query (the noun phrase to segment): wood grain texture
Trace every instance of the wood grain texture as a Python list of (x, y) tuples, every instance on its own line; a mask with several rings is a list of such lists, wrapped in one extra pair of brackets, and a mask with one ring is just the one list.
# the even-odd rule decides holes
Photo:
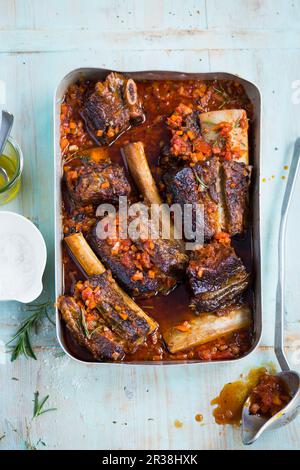
[[(238, 74), (256, 83), (261, 89), (263, 100), (262, 159), (262, 218), (264, 309), (264, 333), (259, 349), (248, 358), (234, 364), (216, 365), (126, 367), (117, 365), (83, 366), (65, 357), (56, 357), (60, 350), (52, 327), (46, 321), (34, 342), (38, 356), (38, 361), (22, 359), (10, 364), (9, 354), (3, 354), (4, 344), (16, 329), (24, 315), (24, 307), (15, 303), (0, 303), (0, 435), (6, 434), (0, 441), (0, 449), (20, 449), (23, 445), (21, 436), (11, 430), (8, 420), (24, 435), (26, 417), (31, 418), (33, 393), (38, 389), (43, 396), (50, 393), (49, 405), (59, 409), (35, 420), (32, 425), (32, 441), (42, 438), (50, 449), (102, 448), (107, 449), (143, 448), (150, 449), (242, 449), (239, 430), (214, 424), (210, 403), (226, 382), (237, 378), (251, 367), (275, 360), (272, 347), (273, 338), (277, 259), (277, 238), (280, 208), (287, 175), (284, 166), (289, 165), (293, 141), (300, 132), (300, 105), (292, 102), (293, 82), (300, 79), (300, 1), (276, 0), (199, 0), (132, 1), (100, 0), (73, 0), (55, 0), (50, 3), (45, 0), (0, 0), (1, 14), (0, 37), (0, 78), (7, 82), (7, 108), (15, 114), (14, 136), (23, 148), (25, 163), (22, 190), (17, 199), (1, 209), (22, 213), (38, 224), (47, 242), (48, 260), (44, 281), (45, 289), (51, 297), (54, 290), (53, 241), (53, 190), (52, 99), (54, 89), (60, 79), (71, 69), (84, 66), (96, 66), (122, 70), (164, 69), (200, 72), (205, 71), (226, 71)], [(288, 353), (294, 367), (299, 369), (300, 362), (299, 267), (300, 256), (298, 246), (300, 181), (298, 181), (288, 223), (286, 304)], [(250, 449), (299, 449), (299, 418), (286, 428), (265, 436)], [(204, 414), (203, 424), (195, 422), (196, 413)], [(179, 429), (174, 426), (176, 418), (184, 425)]]
[(227, 29), (187, 29), (179, 30), (175, 28), (167, 28), (164, 32), (155, 30), (118, 31), (78, 30), (74, 31), (58, 29), (53, 31), (45, 30), (31, 30), (33, 29), (0, 31), (0, 52), (36, 53), (46, 51), (50, 52), (79, 51), (85, 51), (91, 49), (91, 44), (102, 50), (111, 50), (112, 44), (114, 50), (158, 50), (165, 49), (174, 50), (223, 49), (261, 49), (265, 50), (300, 49), (300, 30), (291, 30), (279, 29), (267, 31), (263, 30), (243, 30), (235, 29), (229, 34)]

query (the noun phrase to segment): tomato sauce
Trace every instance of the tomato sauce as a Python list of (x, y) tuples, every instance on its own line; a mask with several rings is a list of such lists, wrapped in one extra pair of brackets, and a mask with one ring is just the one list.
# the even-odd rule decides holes
[[(142, 101), (146, 118), (143, 123), (126, 131), (109, 148), (97, 147), (85, 130), (80, 114), (82, 98), (88, 89), (94, 86), (94, 82), (82, 81), (70, 86), (61, 107), (61, 145), (63, 164), (76, 165), (76, 155), (86, 155), (96, 161), (108, 157), (113, 161), (124, 164), (120, 149), (128, 142), (142, 141), (153, 175), (158, 181), (161, 150), (170, 140), (170, 132), (165, 121), (180, 103), (194, 107), (201, 112), (206, 112), (221, 109), (242, 108), (246, 110), (251, 130), (252, 105), (240, 83), (231, 80), (213, 81), (190, 80), (186, 81), (165, 81), (137, 81), (138, 94)], [(236, 332), (227, 336), (185, 352), (170, 354), (166, 349), (162, 336), (164, 330), (188, 320), (194, 315), (189, 307), (190, 293), (187, 285), (183, 283), (167, 296), (159, 295), (150, 299), (136, 302), (160, 324), (159, 331), (133, 354), (126, 356), (125, 361), (211, 360), (234, 359), (242, 356), (250, 349), (252, 342), (252, 331), (249, 329)], [(65, 236), (80, 230), (85, 234), (95, 221), (93, 205), (78, 209), (71, 201), (63, 184), (63, 200), (62, 215), (63, 229)], [(70, 292), (75, 282), (83, 277), (81, 273), (64, 248), (63, 255), (64, 278), (65, 294)], [(250, 272), (252, 263), (251, 238), (251, 226), (245, 237), (234, 237), (232, 244)], [(94, 361), (90, 354), (75, 343), (66, 330), (66, 342), (73, 355), (83, 360)], [(248, 296), (251, 302), (252, 296), (251, 289)]]
[(223, 387), (219, 395), (211, 401), (211, 405), (217, 405), (213, 411), (215, 422), (220, 425), (227, 424), (240, 426), (242, 415), (243, 405), (253, 389), (258, 383), (261, 377), (267, 372), (265, 367), (258, 367), (260, 368), (251, 369), (248, 374), (245, 380), (239, 380), (228, 383)]
[(250, 402), (249, 410), (250, 414), (257, 415), (269, 419), (287, 405), (291, 399), (290, 392), (284, 380), (275, 374), (274, 367), (268, 367), (269, 371), (264, 367), (259, 367), (250, 370), (245, 379), (227, 383), (222, 389), (219, 395), (211, 401), (211, 405), (217, 405), (213, 411), (215, 422), (220, 425), (228, 424), (239, 426), (241, 421), (243, 408), (245, 401), (249, 396)]
[(250, 414), (261, 416), (268, 419), (270, 418), (280, 411), (290, 402), (291, 398), (290, 391), (285, 381), (280, 376), (264, 373), (260, 378), (258, 383), (251, 392), (250, 399), (250, 405), (249, 410)]

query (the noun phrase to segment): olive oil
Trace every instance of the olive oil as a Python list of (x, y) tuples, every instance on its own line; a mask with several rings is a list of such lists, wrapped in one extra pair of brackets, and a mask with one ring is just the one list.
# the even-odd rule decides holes
[(4, 185), (8, 182), (10, 182), (13, 178), (17, 168), (13, 161), (8, 157), (5, 155), (0, 155), (0, 168), (4, 170), (5, 175), (7, 175), (7, 179), (5, 178), (3, 173), (1, 171), (0, 174), (0, 189), (2, 189)]
[(6, 145), (2, 155), (0, 155), (0, 205), (6, 204), (14, 198), (17, 194), (20, 188), (21, 182), (21, 174), (22, 168), (21, 161), (21, 152), (17, 145), (10, 138)]

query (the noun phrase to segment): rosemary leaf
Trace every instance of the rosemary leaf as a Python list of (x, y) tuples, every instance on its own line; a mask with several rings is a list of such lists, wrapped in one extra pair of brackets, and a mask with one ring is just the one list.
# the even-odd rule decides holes
[(225, 99), (222, 104), (218, 107), (219, 110), (223, 108), (223, 107), (230, 101)]
[(47, 306), (45, 309), (45, 315), (50, 323), (54, 326), (56, 326), (55, 322), (53, 321), (49, 315)]
[(194, 174), (196, 179), (198, 183), (202, 188), (202, 190), (208, 189), (209, 188), (202, 180), (194, 170)]
[(219, 88), (215, 87), (213, 87), (213, 90), (218, 94), (222, 96), (226, 99), (228, 99), (228, 95), (224, 88), (222, 86), (220, 82), (219, 84)]
[(39, 399), (39, 393), (37, 390), (34, 394), (34, 398), (33, 403), (34, 401), (33, 419), (47, 412), (56, 410), (56, 408), (49, 408), (45, 410), (42, 409), (49, 398), (49, 395), (46, 395), (40, 402)]
[(81, 322), (83, 331), (85, 335), (89, 340), (90, 337), (90, 333), (88, 329), (84, 313), (83, 309), (81, 309)]
[(213, 87), (213, 90), (217, 93), (223, 96), (226, 94), (225, 92), (215, 87)]
[(51, 302), (47, 301), (42, 303), (30, 304), (25, 307), (27, 311), (31, 312), (31, 315), (23, 321), (20, 327), (15, 334), (7, 344), (10, 345), (11, 355), (11, 361), (15, 361), (19, 356), (23, 355), (27, 358), (37, 359), (32, 347), (31, 343), (30, 334), (36, 330), (42, 318), (46, 316), (51, 323), (53, 323), (48, 313), (48, 308)]

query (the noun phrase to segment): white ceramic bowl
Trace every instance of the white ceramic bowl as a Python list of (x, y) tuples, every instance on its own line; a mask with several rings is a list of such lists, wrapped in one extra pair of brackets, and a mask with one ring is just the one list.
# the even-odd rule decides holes
[(0, 211), (0, 300), (15, 300), (24, 303), (29, 303), (36, 299), (41, 293), (43, 289), (42, 278), (46, 263), (47, 255), (45, 242), (41, 233), (33, 223), (24, 217), (18, 214), (6, 211)]

